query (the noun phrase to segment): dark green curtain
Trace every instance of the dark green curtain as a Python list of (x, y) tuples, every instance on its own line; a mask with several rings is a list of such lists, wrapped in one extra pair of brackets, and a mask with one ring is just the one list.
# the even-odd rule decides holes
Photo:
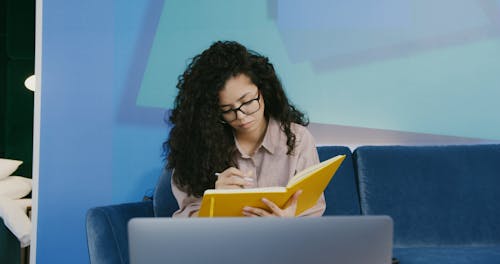
[[(17, 175), (32, 178), (33, 104), (34, 97), (33, 93), (24, 87), (24, 80), (34, 73), (34, 49), (35, 27), (35, 0), (0, 0), (0, 157), (23, 160), (23, 165), (14, 173)], [(21, 252), (19, 243), (16, 238), (4, 225), (0, 218), (0, 264), (20, 263)]]
[(33, 123), (33, 93), (24, 87), (24, 80), (34, 73), (34, 39), (35, 17), (35, 2), (32, 0), (7, 0), (5, 4), (5, 50), (6, 60), (1, 61), (5, 70), (5, 78), (3, 82), (5, 98), (4, 99), (4, 119), (3, 136), (4, 142), (3, 153), (6, 158), (23, 160), (24, 162), (16, 172), (17, 175), (31, 178), (32, 170), (32, 139), (33, 135), (32, 131)]

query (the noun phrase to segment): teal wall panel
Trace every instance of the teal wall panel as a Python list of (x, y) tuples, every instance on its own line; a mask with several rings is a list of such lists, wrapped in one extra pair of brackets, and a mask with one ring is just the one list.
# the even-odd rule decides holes
[(185, 67), (189, 59), (216, 40), (236, 40), (269, 57), (274, 64), (292, 101), (309, 114), (311, 121), (315, 123), (449, 136), (500, 140), (500, 118), (497, 113), (496, 98), (500, 98), (500, 66), (498, 62), (500, 51), (500, 2), (495, 0), (469, 1), (458, 4), (454, 0), (433, 1), (429, 0), (395, 1), (386, 0), (375, 2), (359, 0), (340, 2), (320, 0), (306, 1), (275, 1), (257, 0), (246, 3), (222, 0), (198, 3), (190, 1), (172, 0), (165, 3), (136, 103), (145, 107), (170, 108), (175, 97), (177, 77)]

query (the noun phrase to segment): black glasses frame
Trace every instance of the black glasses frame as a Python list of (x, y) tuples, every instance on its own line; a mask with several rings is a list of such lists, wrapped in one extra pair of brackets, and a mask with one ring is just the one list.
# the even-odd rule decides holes
[[(261, 96), (260, 92), (259, 92), (257, 97), (248, 101), (242, 103), (239, 107), (230, 109), (225, 111), (221, 111), (221, 115), (223, 115), (227, 114), (231, 112), (234, 112), (234, 118), (230, 120), (225, 120), (222, 116), (223, 120), (221, 121), (231, 122), (237, 119), (237, 112), (239, 111), (246, 115), (250, 115), (255, 113), (260, 110), (261, 105), (260, 104), (260, 96)], [(256, 110), (251, 112), (247, 112), (242, 109), (241, 108), (250, 104), (254, 102), (256, 100), (259, 106)]]

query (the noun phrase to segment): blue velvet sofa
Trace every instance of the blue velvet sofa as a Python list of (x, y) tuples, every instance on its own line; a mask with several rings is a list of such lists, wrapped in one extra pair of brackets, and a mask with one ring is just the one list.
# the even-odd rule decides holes
[[(352, 151), (348, 147), (334, 146), (317, 147), (321, 160), (343, 153), (348, 156), (324, 193), (327, 201), (326, 215), (390, 215), (394, 221), (394, 246), (393, 255), (403, 264), (444, 263), (500, 263), (500, 145), (466, 145), (462, 146), (363, 146)], [(128, 263), (127, 221), (134, 217), (168, 217), (178, 208), (170, 188), (170, 174), (166, 171), (159, 179), (152, 201), (141, 202), (92, 208), (88, 212), (86, 221), (89, 252), (92, 263)]]

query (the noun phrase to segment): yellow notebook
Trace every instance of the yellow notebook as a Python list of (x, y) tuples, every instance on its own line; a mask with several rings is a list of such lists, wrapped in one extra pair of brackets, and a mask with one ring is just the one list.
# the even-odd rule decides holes
[(315, 205), (336, 171), (344, 159), (346, 155), (339, 155), (303, 170), (292, 177), (286, 187), (270, 187), (242, 189), (210, 189), (205, 191), (199, 213), (199, 217), (230, 217), (243, 216), (242, 211), (243, 207), (248, 206), (267, 209), (267, 207), (260, 199), (266, 198), (272, 201), (281, 208), (296, 191), (303, 190), (303, 193), (299, 197), (296, 214), (297, 215)]

